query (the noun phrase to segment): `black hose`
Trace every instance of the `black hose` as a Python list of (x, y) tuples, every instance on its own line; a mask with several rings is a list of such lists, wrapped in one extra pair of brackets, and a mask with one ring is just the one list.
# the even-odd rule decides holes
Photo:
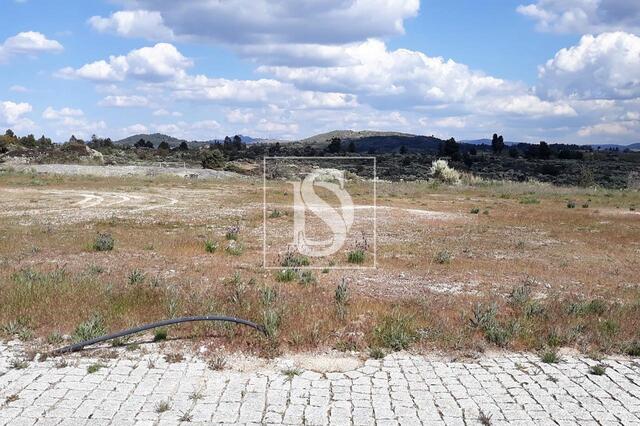
[(261, 333), (266, 334), (265, 328), (261, 325), (256, 324), (252, 322), (238, 318), (222, 316), (195, 316), (191, 317), (186, 317), (164, 320), (121, 331), (70, 345), (55, 350), (50, 354), (55, 355), (80, 351), (87, 346), (113, 339), (137, 333), (151, 329), (185, 322), (204, 321), (222, 321), (245, 325), (255, 329)]

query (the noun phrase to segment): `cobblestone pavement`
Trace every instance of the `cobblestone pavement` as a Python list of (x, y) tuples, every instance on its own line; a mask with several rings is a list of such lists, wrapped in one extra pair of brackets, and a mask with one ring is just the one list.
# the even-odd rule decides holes
[(490, 419), (484, 424), (627, 424), (640, 424), (640, 359), (608, 359), (601, 362), (607, 366), (603, 375), (589, 374), (589, 367), (598, 363), (592, 359), (566, 356), (560, 364), (543, 364), (535, 354), (504, 354), (488, 356), (475, 361), (449, 362), (442, 358), (394, 354), (380, 360), (368, 360), (350, 371), (321, 373), (288, 367), (287, 360), (277, 361), (264, 368), (247, 371), (212, 371), (203, 360), (192, 358), (170, 364), (158, 354), (134, 355), (127, 359), (98, 360), (87, 358), (68, 358), (66, 367), (58, 358), (21, 365), (15, 362), (11, 348), (0, 344), (0, 425), (131, 425), (208, 424), (355, 424), (401, 425), (423, 424), (436, 425), (481, 424), (481, 412)]

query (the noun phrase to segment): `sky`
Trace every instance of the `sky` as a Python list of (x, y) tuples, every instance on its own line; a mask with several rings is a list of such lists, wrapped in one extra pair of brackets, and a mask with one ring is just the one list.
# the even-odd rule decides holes
[(624, 144), (640, 142), (640, 2), (627, 0), (183, 0), (118, 0), (100, 1), (0, 0), (0, 56), (0, 129), (11, 128), (18, 134), (44, 134), (59, 142), (73, 135), (87, 139), (93, 134), (118, 140), (131, 134), (159, 132), (190, 140), (208, 140), (236, 134), (265, 138), (298, 139), (334, 129), (390, 130), (462, 140), (488, 138), (494, 133), (503, 134), (507, 141)]

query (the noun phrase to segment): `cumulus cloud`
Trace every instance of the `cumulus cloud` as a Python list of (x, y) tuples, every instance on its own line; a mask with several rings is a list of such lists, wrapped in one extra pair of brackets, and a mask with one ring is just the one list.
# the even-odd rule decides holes
[(104, 98), (99, 104), (100, 106), (117, 107), (123, 108), (130, 107), (144, 107), (149, 106), (149, 101), (146, 97), (142, 96), (134, 95), (129, 96), (125, 95), (109, 95)]
[(90, 25), (97, 31), (105, 33), (113, 33), (125, 37), (136, 37), (145, 38), (153, 40), (173, 40), (174, 36), (172, 31), (164, 25), (162, 16), (158, 11), (135, 10), (128, 10), (126, 11), (118, 11), (106, 18), (95, 16), (91, 17), (88, 21)]
[(15, 130), (21, 130), (33, 127), (34, 123), (29, 119), (23, 116), (32, 111), (32, 106), (28, 103), (25, 102), (17, 103), (10, 101), (2, 101), (0, 104), (0, 125), (13, 128)]
[(125, 56), (110, 56), (108, 60), (101, 60), (87, 64), (77, 69), (67, 67), (60, 70), (57, 75), (63, 78), (81, 78), (96, 81), (122, 81), (129, 77), (150, 81), (161, 81), (180, 77), (186, 74), (185, 70), (193, 65), (192, 61), (182, 55), (174, 45), (167, 43), (159, 43), (151, 47), (145, 47), (131, 51)]
[(10, 57), (20, 55), (29, 55), (34, 56), (40, 53), (49, 52), (59, 52), (63, 50), (63, 46), (57, 41), (48, 39), (41, 33), (32, 31), (21, 32), (14, 36), (7, 38), (0, 46), (0, 62), (8, 60)]
[(536, 21), (537, 29), (541, 31), (565, 33), (576, 33), (580, 34), (622, 30), (635, 33), (640, 33), (640, 3), (632, 0), (539, 0), (533, 4), (521, 5), (516, 9), (519, 13)]
[(584, 35), (576, 46), (562, 49), (539, 70), (540, 82), (540, 91), (550, 98), (605, 99), (624, 99), (640, 97), (640, 37), (622, 32), (602, 33), (598, 36)]
[(17, 93), (28, 93), (30, 90), (27, 88), (21, 85), (13, 85), (9, 87), (9, 91)]
[(56, 136), (61, 137), (68, 137), (72, 134), (81, 138), (87, 138), (91, 135), (97, 133), (107, 128), (106, 124), (103, 120), (95, 121), (90, 121), (85, 118), (83, 110), (68, 107), (64, 107), (60, 109), (55, 109), (49, 105), (43, 112), (42, 117), (46, 120), (50, 121), (56, 125)]

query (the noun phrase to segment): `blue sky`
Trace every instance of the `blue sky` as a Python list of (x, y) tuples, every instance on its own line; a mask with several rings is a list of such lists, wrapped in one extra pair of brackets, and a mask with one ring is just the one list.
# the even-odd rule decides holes
[(210, 139), (236, 133), (269, 138), (299, 138), (334, 129), (392, 130), (462, 139), (489, 137), (496, 131), (510, 140), (583, 143), (640, 142), (640, 5), (624, 0), (459, 0), (225, 0), (126, 0), (53, 2), (46, 0), (4, 0), (0, 5), (0, 14), (6, 18), (0, 28), (0, 128), (11, 128), (20, 134), (45, 134), (60, 142), (74, 135), (87, 138), (93, 133), (117, 139), (135, 133), (161, 132), (188, 139)]

